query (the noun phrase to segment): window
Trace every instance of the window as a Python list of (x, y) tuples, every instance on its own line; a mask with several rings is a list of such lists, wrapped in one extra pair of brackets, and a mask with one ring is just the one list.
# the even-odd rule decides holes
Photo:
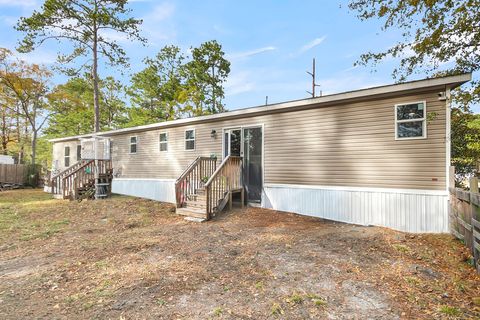
[(82, 151), (81, 145), (77, 145), (76, 155), (76, 159), (77, 161), (81, 160), (81, 149)]
[(185, 150), (195, 150), (195, 130), (191, 129), (192, 130), (186, 130), (185, 133)]
[(130, 137), (130, 153), (133, 154), (137, 153), (137, 136), (134, 136)]
[(160, 133), (159, 140), (159, 150), (162, 151), (168, 151), (168, 136), (166, 132), (164, 133)]
[(64, 165), (65, 167), (69, 167), (70, 165), (70, 147), (68, 146), (66, 146), (64, 150)]
[(426, 138), (426, 107), (425, 102), (414, 102), (416, 103), (401, 104), (395, 105), (395, 137), (397, 140), (412, 139), (419, 139)]

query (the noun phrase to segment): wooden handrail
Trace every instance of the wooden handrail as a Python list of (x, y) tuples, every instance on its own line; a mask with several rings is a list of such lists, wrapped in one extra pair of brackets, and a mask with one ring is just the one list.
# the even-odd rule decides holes
[(194, 194), (196, 194), (197, 190), (203, 187), (203, 180), (205, 177), (209, 177), (215, 172), (217, 163), (216, 158), (206, 157), (202, 157), (200, 156), (195, 159), (185, 170), (176, 181), (175, 185), (176, 203), (179, 208), (183, 206), (187, 198)]
[(196, 165), (197, 165), (201, 158), (201, 156), (198, 156), (184, 171), (179, 177), (178, 179), (177, 177), (176, 183), (184, 179), (186, 175), (190, 173)]
[(62, 171), (61, 172), (54, 175), (49, 178), (49, 183), (51, 187), (51, 193), (54, 194), (61, 194), (62, 192), (63, 187), (62, 185), (63, 177), (75, 171), (82, 165), (85, 163), (85, 160), (80, 160), (71, 166)]
[[(89, 160), (83, 164), (74, 171), (68, 174), (62, 178), (62, 193), (64, 198), (67, 198), (72, 195), (76, 198), (76, 193), (80, 187), (85, 186), (91, 179), (95, 177), (95, 170), (97, 170), (99, 174), (106, 174), (111, 168), (111, 160)], [(90, 167), (90, 170), (87, 174), (86, 169)]]
[(69, 167), (57, 174), (52, 176), (51, 178), (52, 180), (56, 178), (69, 173), (75, 171), (77, 167), (78, 167), (82, 164), (85, 163), (85, 160), (81, 160), (77, 162), (76, 163)]
[(217, 210), (220, 204), (233, 190), (237, 190), (243, 188), (242, 177), (242, 158), (238, 156), (227, 156), (210, 178), (205, 185), (206, 197), (207, 216), (208, 218)]

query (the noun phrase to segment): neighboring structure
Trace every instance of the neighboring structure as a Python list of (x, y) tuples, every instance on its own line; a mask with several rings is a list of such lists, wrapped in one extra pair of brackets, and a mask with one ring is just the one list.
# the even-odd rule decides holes
[(0, 164), (14, 164), (14, 158), (12, 156), (4, 155), (0, 155)]
[[(471, 74), (465, 74), (371, 88), (308, 99), (250, 108), (223, 113), (98, 133), (97, 137), (109, 137), (113, 172), (112, 192), (175, 203), (179, 206), (199, 206), (200, 211), (207, 210), (207, 215), (222, 207), (234, 191), (245, 190), (246, 201), (277, 210), (293, 212), (356, 224), (383, 226), (408, 232), (448, 232), (448, 170), (450, 163), (450, 90), (470, 80)], [(81, 157), (81, 140), (93, 135), (52, 139), (54, 164), (60, 172), (75, 164)]]

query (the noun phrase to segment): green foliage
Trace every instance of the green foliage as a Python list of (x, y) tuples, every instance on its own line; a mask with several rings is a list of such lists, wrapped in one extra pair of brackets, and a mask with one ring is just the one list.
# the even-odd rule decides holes
[(181, 114), (181, 104), (185, 99), (181, 97), (184, 89), (185, 70), (184, 65), (185, 58), (178, 47), (174, 46), (166, 46), (153, 58), (147, 58), (143, 61), (146, 65), (145, 69), (133, 75), (131, 80), (132, 84), (128, 91), (132, 102), (133, 107), (130, 113), (130, 120), (136, 125), (155, 122), (172, 120), (178, 118)]
[[(58, 137), (85, 134), (93, 132), (93, 86), (86, 76), (85, 77), (73, 78), (66, 83), (55, 87), (49, 98), (50, 108), (56, 112), (51, 118), (48, 126), (44, 132), (49, 137)], [(103, 130), (117, 129), (123, 127), (127, 121), (126, 113), (127, 109), (123, 101), (124, 89), (122, 85), (111, 77), (99, 81), (100, 99), (100, 125)]]
[(467, 176), (473, 174), (478, 174), (478, 162), (480, 158), (480, 115), (477, 115), (462, 111), (461, 109), (455, 108), (452, 111), (451, 119), (452, 123), (451, 142), (452, 165), (455, 165), (455, 170), (458, 176), (457, 178), (462, 179)]
[(47, 141), (49, 140), (44, 136), (42, 136), (38, 138), (37, 143), (37, 158), (36, 162), (44, 168), (50, 168), (52, 163), (52, 160), (53, 144)]
[(223, 84), (226, 80), (230, 72), (230, 62), (224, 58), (224, 53), (220, 44), (217, 41), (214, 40), (203, 43), (197, 48), (192, 48), (192, 60), (187, 66), (189, 78), (188, 79), (188, 88), (195, 88), (198, 97), (194, 104), (197, 110), (202, 110), (206, 109), (208, 113), (212, 114), (224, 111), (224, 106), (222, 102), (224, 95)]
[[(382, 52), (369, 52), (362, 55), (358, 64), (371, 64), (375, 65), (381, 61), (392, 57), (400, 59), (399, 66), (393, 70), (393, 77), (401, 82), (413, 74), (448, 75), (476, 71), (480, 69), (480, 17), (479, 13), (480, 1), (476, 0), (453, 1), (449, 0), (411, 1), (396, 0), (392, 1), (373, 0), (369, 1), (359, 0), (352, 0), (349, 4), (349, 8), (354, 11), (361, 20), (376, 19), (383, 19), (383, 30), (390, 29), (402, 29), (403, 40)], [(464, 110), (468, 110), (470, 105), (480, 102), (480, 80), (474, 80), (467, 86), (454, 92), (454, 99), (458, 106)], [(448, 67), (444, 72), (438, 72), (442, 67)], [(447, 63), (452, 63), (452, 67)]]
[[(59, 54), (57, 58), (61, 70), (72, 76), (78, 76), (81, 70), (88, 68), (91, 73), (91, 78), (94, 94), (92, 98), (94, 109), (94, 132), (100, 131), (100, 110), (98, 65), (99, 57), (105, 58), (110, 66), (119, 65), (128, 67), (128, 60), (125, 52), (112, 35), (118, 36), (119, 34), (131, 40), (138, 40), (143, 43), (147, 41), (140, 36), (138, 27), (143, 21), (128, 17), (132, 10), (126, 8), (127, 0), (46, 0), (39, 11), (35, 10), (29, 18), (21, 17), (16, 26), (17, 30), (25, 33), (24, 37), (20, 42), (18, 48), (19, 52), (30, 52), (48, 40), (64, 41), (69, 43), (72, 47), (71, 51), (66, 54)], [(89, 57), (78, 65), (73, 65), (74, 61), (78, 62), (80, 57)]]
[[(46, 99), (49, 88), (51, 73), (47, 68), (34, 64), (30, 64), (20, 59), (7, 49), (0, 48), (0, 100), (3, 104), (2, 107), (11, 112), (9, 123), (11, 126), (15, 125), (16, 133), (16, 141), (19, 154), (25, 154), (27, 148), (30, 147), (31, 163), (36, 164), (36, 152), (37, 140), (39, 133), (51, 114)], [(6, 128), (2, 128), (2, 141), (5, 141), (7, 132)], [(8, 153), (6, 149), (8, 143), (2, 146), (4, 153)], [(25, 163), (25, 158), (20, 160)], [(3, 127), (6, 124), (2, 122)]]
[(220, 44), (215, 41), (210, 41), (202, 44), (197, 48), (191, 48), (192, 57), (185, 56), (177, 46), (166, 46), (153, 58), (145, 58), (146, 68), (132, 76), (132, 83), (128, 91), (131, 98), (132, 107), (129, 111), (129, 126), (139, 125), (156, 122), (172, 120), (180, 118), (216, 113), (226, 111), (222, 101), (224, 94), (223, 85), (227, 78), (230, 71), (230, 64), (225, 58)]

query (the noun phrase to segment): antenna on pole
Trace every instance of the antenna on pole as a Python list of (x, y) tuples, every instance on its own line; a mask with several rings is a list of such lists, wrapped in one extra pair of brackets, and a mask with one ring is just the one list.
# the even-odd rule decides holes
[[(320, 87), (320, 85), (316, 83), (316, 65), (315, 58), (313, 58), (312, 68), (312, 72), (306, 71), (312, 78), (312, 91), (305, 91), (309, 94), (314, 98), (316, 97), (315, 90), (316, 87)], [(322, 96), (322, 92), (320, 89), (320, 96)]]

